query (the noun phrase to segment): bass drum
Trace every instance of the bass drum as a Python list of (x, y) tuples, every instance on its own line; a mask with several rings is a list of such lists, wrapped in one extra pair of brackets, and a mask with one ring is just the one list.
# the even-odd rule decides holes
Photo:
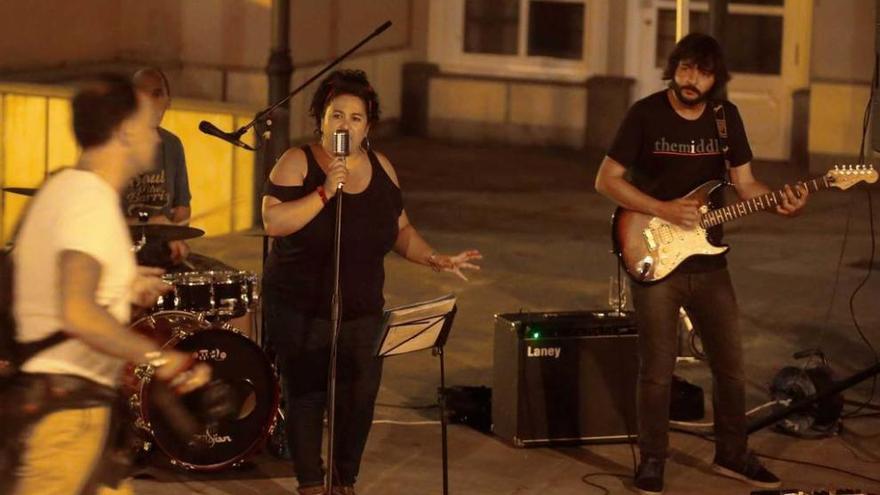
[[(168, 311), (153, 314), (134, 322), (133, 329), (144, 335), (165, 342), (163, 349), (171, 349), (192, 354), (196, 359), (212, 366), (212, 380), (220, 380), (232, 390), (237, 412), (227, 419), (211, 423), (202, 431), (190, 438), (181, 438), (169, 424), (151, 397), (152, 384), (151, 380), (135, 379), (139, 385), (132, 401), (137, 417), (135, 423), (151, 435), (156, 445), (170, 458), (172, 463), (190, 470), (213, 471), (235, 466), (259, 449), (274, 427), (280, 397), (278, 382), (273, 366), (260, 348), (253, 342), (235, 331), (222, 328), (186, 312)], [(180, 402), (191, 411), (199, 411), (199, 393), (195, 392), (182, 397)]]

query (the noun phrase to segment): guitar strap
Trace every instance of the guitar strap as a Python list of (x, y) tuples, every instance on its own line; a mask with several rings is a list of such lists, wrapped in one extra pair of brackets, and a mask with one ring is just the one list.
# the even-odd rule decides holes
[(728, 142), (727, 125), (723, 102), (719, 100), (711, 103), (714, 115), (720, 148), (722, 152), (726, 170), (729, 170), (731, 166), (730, 163)]

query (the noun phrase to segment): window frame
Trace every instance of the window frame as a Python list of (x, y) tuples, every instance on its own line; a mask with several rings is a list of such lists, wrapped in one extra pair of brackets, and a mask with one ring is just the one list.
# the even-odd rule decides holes
[[(430, 0), (429, 13), (428, 60), (439, 65), (444, 72), (535, 80), (582, 81), (595, 74), (604, 72), (607, 64), (608, 2), (613, 0), (552, 0), (564, 3), (582, 4), (584, 8), (584, 26), (582, 58), (578, 60), (527, 55), (529, 11), (530, 0), (520, 0), (517, 55), (470, 53), (464, 51), (465, 0)], [(604, 18), (607, 22), (596, 22)]]
[[(779, 17), (782, 21), (782, 29), (781, 33), (784, 38), (785, 20), (785, 5), (765, 5), (742, 3), (734, 3), (738, 0), (732, 0), (728, 6), (728, 15), (747, 15), (771, 17)], [(784, 39), (780, 44), (780, 69), (779, 73), (769, 73), (730, 71), (733, 73), (755, 76), (780, 77), (784, 68)], [(692, 0), (688, 3), (690, 12), (709, 13), (709, 8), (708, 1), (704, 0)], [(676, 0), (656, 0), (654, 7), (658, 17), (661, 10), (676, 10)], [(656, 65), (658, 62), (655, 57), (655, 64), (657, 68), (662, 68), (664, 64)], [(658, 31), (659, 29), (659, 18), (658, 21)], [(655, 33), (655, 37), (660, 35)], [(742, 0), (746, 2), (749, 0)]]

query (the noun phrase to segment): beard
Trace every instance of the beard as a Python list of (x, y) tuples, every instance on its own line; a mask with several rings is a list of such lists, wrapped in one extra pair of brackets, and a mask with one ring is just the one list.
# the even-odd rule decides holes
[[(708, 99), (708, 94), (700, 91), (694, 86), (689, 85), (681, 86), (674, 79), (670, 81), (669, 86), (674, 92), (679, 101), (685, 105), (693, 107), (702, 103)], [(683, 92), (685, 90), (690, 90), (698, 95), (695, 97), (686, 97)]]

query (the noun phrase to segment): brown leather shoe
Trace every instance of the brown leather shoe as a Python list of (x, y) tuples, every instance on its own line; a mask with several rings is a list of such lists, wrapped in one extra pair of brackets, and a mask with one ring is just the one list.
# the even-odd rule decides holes
[(298, 495), (326, 495), (325, 487), (322, 485), (313, 486), (303, 487), (298, 488)]
[(356, 495), (355, 491), (353, 486), (333, 486), (332, 495)]

